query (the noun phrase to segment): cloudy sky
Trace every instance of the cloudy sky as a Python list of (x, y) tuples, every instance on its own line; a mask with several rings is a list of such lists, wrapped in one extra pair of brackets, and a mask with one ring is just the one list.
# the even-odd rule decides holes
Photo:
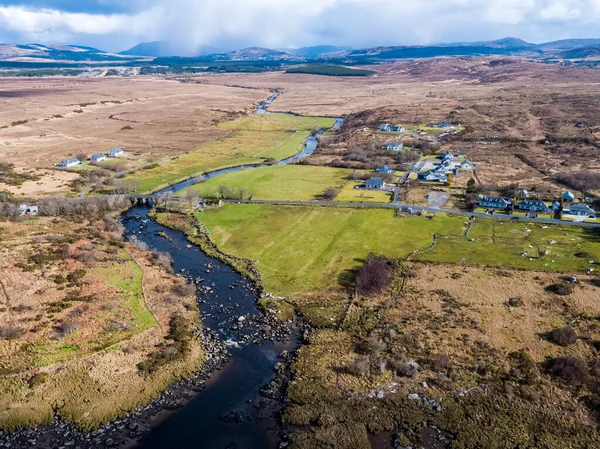
[(143, 41), (170, 40), (179, 54), (192, 54), (204, 45), (227, 49), (255, 46), (278, 48), (331, 44), (356, 48), (381, 45), (407, 45), (495, 39), (508, 36), (519, 37), (532, 42), (569, 38), (600, 37), (600, 0), (0, 0), (0, 42), (31, 43), (67, 43), (93, 46), (110, 51), (121, 51)]

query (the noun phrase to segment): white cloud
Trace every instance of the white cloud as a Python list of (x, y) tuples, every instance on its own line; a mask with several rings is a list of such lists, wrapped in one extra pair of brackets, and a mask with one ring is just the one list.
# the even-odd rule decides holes
[[(233, 47), (256, 45), (275, 47), (302, 46), (328, 43), (356, 46), (422, 44), (440, 42), (493, 39), (510, 35), (536, 41), (570, 37), (595, 37), (600, 24), (600, 0), (295, 0), (127, 0), (126, 4), (134, 14), (112, 14), (73, 13), (50, 9), (33, 9), (26, 6), (0, 6), (0, 39), (7, 35), (18, 36), (23, 40), (48, 40), (65, 43), (102, 43), (112, 49), (122, 49), (127, 44), (145, 40), (170, 40), (185, 53), (193, 53), (199, 46)], [(106, 3), (125, 4), (123, 0), (102, 0)]]

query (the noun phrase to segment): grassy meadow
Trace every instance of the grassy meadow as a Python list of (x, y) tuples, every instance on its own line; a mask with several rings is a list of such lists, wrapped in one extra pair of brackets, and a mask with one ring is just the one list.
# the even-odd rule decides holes
[(192, 191), (200, 196), (214, 196), (220, 186), (229, 186), (234, 192), (244, 188), (247, 196), (251, 195), (253, 199), (274, 200), (313, 200), (326, 189), (330, 187), (339, 187), (345, 183), (350, 170), (317, 166), (291, 165), (265, 167), (226, 174), (194, 186), (181, 192), (180, 195), (185, 195), (187, 191)]
[(384, 253), (390, 257), (405, 257), (413, 251), (431, 244), (433, 232), (453, 232), (460, 236), (463, 225), (462, 221), (442, 215), (433, 220), (418, 217), (408, 218), (395, 218), (392, 210), (342, 208), (251, 205), (226, 205), (220, 208), (198, 214), (199, 219), (210, 229), (213, 241), (225, 252), (257, 261), (267, 289), (282, 294), (325, 290), (351, 281), (353, 277), (349, 271), (356, 269), (370, 252)]
[[(421, 217), (408, 217), (396, 218), (392, 210), (258, 205), (230, 205), (197, 214), (211, 232), (211, 238), (224, 252), (257, 261), (267, 289), (282, 294), (322, 291), (342, 285), (351, 285), (354, 270), (359, 267), (369, 252), (384, 253), (391, 258), (404, 258), (417, 249), (422, 251), (414, 255), (413, 260), (448, 263), (461, 263), (545, 271), (580, 272), (590, 267), (589, 260), (600, 260), (600, 250), (597, 244), (600, 236), (596, 229), (538, 225), (530, 223), (478, 219), (465, 237), (466, 222), (463, 217), (438, 214), (431, 220)], [(436, 246), (430, 248), (434, 233), (437, 237)]]
[(298, 153), (313, 130), (332, 127), (335, 122), (333, 118), (291, 116), (283, 114), (270, 114), (266, 115), (251, 115), (220, 124), (219, 128), (231, 131), (226, 137), (201, 147), (152, 169), (140, 171), (129, 176), (128, 179), (138, 179), (140, 184), (137, 192), (150, 192), (172, 183), (215, 169), (248, 164), (261, 163), (267, 160), (280, 160)]
[(341, 202), (354, 202), (377, 203), (389, 203), (391, 200), (391, 194), (383, 191), (372, 190), (356, 189), (356, 187), (365, 183), (351, 181), (346, 184), (336, 197), (334, 201)]

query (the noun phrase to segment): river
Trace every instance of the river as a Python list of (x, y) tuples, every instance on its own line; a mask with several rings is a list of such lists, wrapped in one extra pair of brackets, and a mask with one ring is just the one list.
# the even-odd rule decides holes
[[(122, 215), (122, 222), (126, 229), (126, 237), (133, 236), (158, 251), (171, 253), (175, 271), (191, 280), (202, 278), (197, 294), (203, 326), (218, 333), (221, 340), (228, 346), (231, 357), (228, 363), (209, 378), (204, 389), (179, 410), (162, 419), (138, 445), (142, 448), (200, 448), (204, 449), (243, 448), (276, 448), (279, 444), (279, 421), (280, 401), (259, 394), (259, 390), (273, 379), (276, 364), (281, 361), (281, 355), (293, 350), (299, 346), (298, 330), (292, 329), (289, 338), (282, 338), (282, 333), (274, 331), (272, 325), (267, 322), (256, 304), (256, 295), (251, 285), (230, 267), (207, 256), (194, 246), (190, 246), (184, 234), (160, 225), (148, 217), (149, 209), (144, 206), (135, 206)], [(220, 170), (170, 186), (158, 193), (176, 192), (204, 180), (232, 172), (267, 166), (258, 164)], [(318, 138), (323, 134), (322, 130), (309, 137), (300, 153), (276, 164), (283, 165), (295, 162), (313, 153), (318, 145)], [(276, 93), (256, 108), (259, 114), (268, 114), (267, 108), (281, 93)], [(338, 117), (333, 129), (339, 129), (344, 120)]]

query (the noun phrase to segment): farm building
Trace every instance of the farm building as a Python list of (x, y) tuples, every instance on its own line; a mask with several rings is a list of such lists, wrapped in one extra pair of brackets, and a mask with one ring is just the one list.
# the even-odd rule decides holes
[(78, 160), (80, 159), (74, 158), (71, 158), (63, 160), (57, 165), (64, 168), (66, 168), (81, 165), (81, 161)]

